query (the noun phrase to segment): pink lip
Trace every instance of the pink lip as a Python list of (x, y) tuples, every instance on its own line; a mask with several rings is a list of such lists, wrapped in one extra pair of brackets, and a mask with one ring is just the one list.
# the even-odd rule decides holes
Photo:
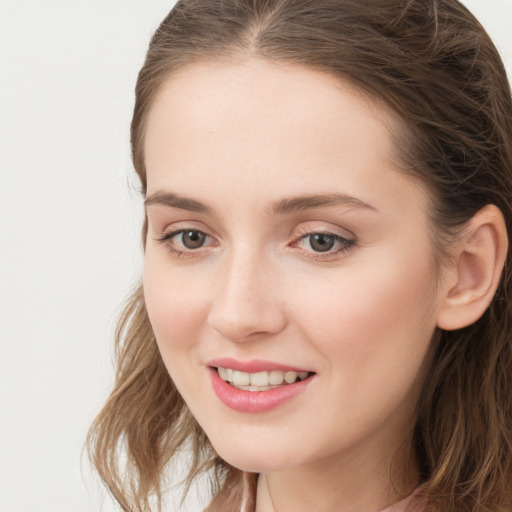
[(309, 377), (301, 381), (291, 384), (264, 391), (257, 391), (253, 392), (239, 389), (222, 380), (215, 368), (209, 368), (211, 380), (214, 391), (221, 402), (230, 408), (236, 411), (250, 413), (262, 413), (271, 410), (288, 401), (305, 391), (307, 387), (313, 379), (313, 377)]
[(263, 360), (240, 361), (230, 358), (220, 358), (209, 361), (205, 364), (208, 366), (217, 368), (219, 367), (224, 368), (228, 368), (248, 373), (254, 373), (264, 371), (270, 371), (275, 370), (287, 372), (288, 371), (293, 371), (299, 373), (308, 371), (312, 371), (310, 370), (297, 368)]

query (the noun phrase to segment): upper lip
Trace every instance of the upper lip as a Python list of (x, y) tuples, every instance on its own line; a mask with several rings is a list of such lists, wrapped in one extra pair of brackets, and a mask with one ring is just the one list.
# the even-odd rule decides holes
[(206, 363), (207, 366), (218, 368), (218, 367), (231, 369), (249, 373), (255, 373), (265, 371), (271, 371), (275, 370), (284, 372), (293, 371), (298, 373), (303, 372), (310, 372), (311, 370), (285, 365), (275, 362), (257, 359), (246, 361), (242, 361), (227, 357), (225, 358), (218, 358), (211, 360)]

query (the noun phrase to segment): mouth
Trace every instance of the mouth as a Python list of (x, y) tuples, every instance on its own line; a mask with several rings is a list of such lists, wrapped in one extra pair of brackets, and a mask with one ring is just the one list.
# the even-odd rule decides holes
[(275, 362), (259, 360), (242, 361), (230, 358), (219, 358), (206, 363), (210, 374), (213, 390), (223, 404), (236, 411), (246, 413), (263, 413), (279, 407), (290, 401), (298, 400), (301, 395), (307, 395), (307, 390), (313, 386), (312, 382), (316, 380), (317, 373), (302, 368), (285, 365)]
[(242, 390), (251, 392), (266, 391), (291, 385), (305, 380), (313, 376), (315, 372), (301, 371), (283, 371), (279, 370), (261, 371), (251, 373), (218, 366), (220, 367), (212, 367), (218, 374), (221, 379), (232, 387)]

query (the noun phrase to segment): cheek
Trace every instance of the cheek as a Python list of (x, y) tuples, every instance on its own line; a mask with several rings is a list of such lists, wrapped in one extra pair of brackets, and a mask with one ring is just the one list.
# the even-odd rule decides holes
[(146, 253), (143, 284), (147, 311), (161, 356), (169, 374), (186, 403), (195, 405), (201, 410), (207, 406), (204, 395), (204, 383), (196, 377), (202, 369), (197, 356), (197, 348), (209, 309), (204, 291), (205, 281), (193, 279), (193, 272), (177, 271), (169, 266), (163, 258), (154, 257), (151, 253)]
[(386, 261), (385, 255), (373, 261), (373, 266), (363, 264), (343, 271), (343, 276), (328, 282), (322, 287), (309, 287), (299, 295), (294, 294), (294, 308), (300, 316), (303, 329), (310, 341), (324, 357), (327, 367), (336, 380), (346, 380), (346, 388), (357, 394), (361, 394), (361, 389), (355, 391), (356, 383), (385, 381), (397, 374), (413, 380), (420, 368), (435, 328), (435, 320), (432, 283), (435, 275), (429, 261), (425, 259), (405, 258), (399, 260), (395, 254)]
[(355, 267), (327, 287), (304, 289), (299, 298), (294, 296), (296, 310), (300, 315), (302, 334), (321, 356), (319, 370), (327, 387), (317, 405), (317, 423), (330, 432), (327, 437), (335, 444), (343, 445), (350, 440), (354, 441), (370, 432), (378, 432), (385, 425), (395, 425), (397, 432), (410, 424), (418, 398), (424, 361), (435, 327), (434, 314), (429, 306), (432, 302), (431, 278), (432, 273), (427, 261), (424, 266), (405, 261), (389, 266), (381, 259), (382, 266), (369, 270), (366, 265), (359, 271)]
[[(171, 361), (191, 350), (199, 338), (199, 332), (205, 322), (208, 310), (206, 291), (209, 285), (202, 280), (194, 280), (194, 272), (189, 270), (181, 272), (171, 268), (157, 256), (147, 252), (145, 262), (143, 283), (147, 312), (161, 352), (166, 364)], [(173, 355), (172, 359), (168, 358), (169, 353)]]

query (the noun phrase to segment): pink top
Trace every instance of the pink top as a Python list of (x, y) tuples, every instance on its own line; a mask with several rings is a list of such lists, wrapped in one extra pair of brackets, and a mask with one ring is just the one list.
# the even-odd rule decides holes
[[(242, 486), (235, 486), (227, 496), (222, 491), (216, 495), (212, 502), (203, 512), (254, 512), (256, 507), (256, 485), (257, 479), (254, 474), (244, 473)], [(377, 512), (422, 512), (420, 505), (420, 493), (416, 489), (411, 495), (400, 501), (393, 504), (386, 508)]]

